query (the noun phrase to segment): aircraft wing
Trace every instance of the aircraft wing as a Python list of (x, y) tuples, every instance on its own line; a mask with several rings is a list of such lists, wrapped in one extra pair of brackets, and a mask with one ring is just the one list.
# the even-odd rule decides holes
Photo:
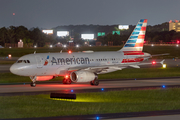
[[(101, 73), (102, 71), (107, 70), (114, 71), (121, 70), (128, 67), (139, 68), (140, 68), (141, 65), (148, 65), (152, 64), (151, 62), (149, 63), (132, 63), (132, 64), (130, 63), (126, 64), (122, 64), (110, 65), (98, 66), (84, 67), (85, 66), (76, 67), (68, 68), (68, 71), (72, 71), (83, 70), (97, 73)], [(157, 65), (157, 63), (164, 64), (162, 63), (166, 60), (163, 60), (159, 62), (156, 62)]]

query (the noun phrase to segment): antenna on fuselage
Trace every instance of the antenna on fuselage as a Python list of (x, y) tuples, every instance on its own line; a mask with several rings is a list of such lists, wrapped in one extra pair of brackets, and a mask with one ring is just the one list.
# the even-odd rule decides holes
[(34, 51), (34, 54), (36, 54), (36, 51)]
[(62, 50), (59, 52), (62, 53)]

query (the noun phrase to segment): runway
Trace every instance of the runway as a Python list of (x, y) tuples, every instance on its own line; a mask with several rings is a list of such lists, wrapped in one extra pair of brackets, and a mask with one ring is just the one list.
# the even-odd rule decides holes
[(179, 85), (180, 87), (180, 78), (170, 78), (166, 79), (152, 79), (134, 80), (100, 80), (100, 82), (99, 86), (92, 86), (88, 83), (75, 83), (68, 85), (60, 83), (43, 83), (42, 85), (40, 81), (36, 86), (37, 87), (31, 87), (28, 82), (28, 84), (10, 85), (0, 85), (0, 95), (7, 93), (26, 93), (30, 92), (32, 93), (39, 92), (37, 93), (54, 92), (70, 92), (72, 89), (74, 92), (79, 91), (83, 91), (90, 92), (93, 90), (97, 90), (101, 91), (101, 88), (104, 88), (104, 90), (109, 89), (119, 89), (126, 88), (128, 89), (133, 88), (137, 88), (155, 87), (169, 86), (175, 85), (177, 86)]

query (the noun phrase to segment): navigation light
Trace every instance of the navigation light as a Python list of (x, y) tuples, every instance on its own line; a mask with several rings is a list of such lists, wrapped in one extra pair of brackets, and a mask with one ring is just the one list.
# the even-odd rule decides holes
[(154, 61), (151, 63), (154, 65), (157, 63)]

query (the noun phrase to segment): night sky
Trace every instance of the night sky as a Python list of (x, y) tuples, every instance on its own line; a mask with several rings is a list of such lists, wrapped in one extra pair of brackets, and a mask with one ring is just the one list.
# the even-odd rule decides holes
[[(23, 25), (28, 28), (36, 27), (49, 29), (55, 27), (62, 25), (80, 25), (84, 24), (89, 25), (89, 24), (100, 25), (112, 25), (116, 24), (129, 25), (136, 25), (139, 20), (140, 19), (144, 18), (148, 19), (148, 25), (153, 25), (160, 24), (164, 22), (169, 22), (169, 20), (176, 20), (174, 19), (180, 20), (180, 0), (0, 0), (0, 27), (8, 27), (12, 25), (17, 26)], [(15, 14), (13, 17), (13, 12)]]

